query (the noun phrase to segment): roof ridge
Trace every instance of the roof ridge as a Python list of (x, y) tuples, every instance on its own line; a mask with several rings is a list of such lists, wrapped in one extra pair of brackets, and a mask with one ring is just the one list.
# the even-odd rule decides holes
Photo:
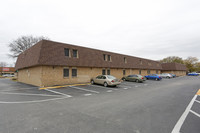
[(48, 41), (53, 43), (57, 43), (58, 45), (58, 43), (62, 45), (69, 45), (77, 47), (84, 48), (88, 49), (95, 50), (103, 52), (111, 53), (112, 54), (116, 54), (124, 56), (130, 57), (134, 58), (132, 57), (140, 59), (145, 60), (151, 61), (159, 63), (160, 62), (152, 59), (149, 59), (136, 56), (123, 54), (115, 52), (112, 52), (104, 50), (94, 48), (82, 46), (77, 45), (73, 44), (60, 42), (56, 41), (48, 40), (42, 40), (44, 41)]

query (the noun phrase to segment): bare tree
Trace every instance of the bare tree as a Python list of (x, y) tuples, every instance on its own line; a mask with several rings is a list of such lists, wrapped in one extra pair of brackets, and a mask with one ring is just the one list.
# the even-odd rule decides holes
[(50, 40), (46, 37), (41, 36), (39, 37), (34, 37), (31, 35), (29, 36), (22, 36), (15, 40), (10, 43), (9, 44), (10, 52), (13, 53), (8, 55), (13, 58), (19, 57), (18, 56), (18, 55), (26, 50), (38, 42), (45, 39), (46, 40)]
[(0, 62), (0, 68), (1, 66), (0, 71), (0, 76), (2, 76), (3, 67), (6, 67), (7, 65), (7, 63), (5, 62)]

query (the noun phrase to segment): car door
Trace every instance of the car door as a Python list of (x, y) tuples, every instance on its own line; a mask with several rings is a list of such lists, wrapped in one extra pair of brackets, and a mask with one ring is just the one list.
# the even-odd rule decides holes
[(98, 76), (94, 79), (94, 81), (96, 84), (100, 84), (101, 82), (102, 76), (100, 75)]
[(156, 79), (157, 77), (157, 75), (153, 74), (152, 75), (152, 79)]
[(131, 81), (131, 75), (128, 75), (126, 78), (127, 81)]
[(131, 77), (132, 81), (136, 81), (137, 77), (137, 75), (132, 75), (132, 79)]
[(100, 84), (104, 84), (105, 81), (106, 83), (106, 76), (102, 75), (104, 76), (101, 77)]

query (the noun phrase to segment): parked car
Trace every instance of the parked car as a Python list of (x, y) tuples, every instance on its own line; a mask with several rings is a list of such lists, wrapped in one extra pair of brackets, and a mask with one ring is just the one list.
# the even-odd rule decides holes
[(106, 86), (104, 87), (111, 86), (116, 86), (120, 84), (121, 82), (115, 77), (111, 75), (100, 75), (95, 78), (92, 78), (91, 80), (91, 84), (100, 84)]
[(157, 74), (152, 74), (145, 76), (146, 79), (149, 80), (147, 79), (152, 79), (157, 80), (157, 81), (162, 79), (162, 77)]
[(164, 73), (157, 75), (163, 78), (173, 78), (173, 76), (171, 74), (167, 73)]
[(14, 75), (10, 74), (5, 74), (1, 76), (5, 77), (14, 77)]
[(199, 76), (199, 74), (195, 72), (191, 72), (193, 73), (188, 73), (188, 76)]
[(169, 73), (170, 74), (171, 74), (174, 79), (176, 76), (175, 74)]
[(134, 81), (138, 83), (140, 82), (144, 82), (146, 79), (146, 78), (140, 75), (129, 75), (124, 77), (123, 76), (122, 80), (129, 81)]

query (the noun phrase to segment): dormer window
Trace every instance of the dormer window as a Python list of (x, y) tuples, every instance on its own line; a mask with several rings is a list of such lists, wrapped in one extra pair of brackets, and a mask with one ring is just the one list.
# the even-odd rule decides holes
[(108, 59), (108, 61), (111, 61), (111, 56), (109, 55), (107, 55)]
[(107, 55), (105, 54), (103, 54), (103, 57), (104, 61), (107, 61)]
[(64, 50), (65, 56), (70, 57), (70, 50), (68, 48), (64, 48)]
[(127, 60), (125, 56), (124, 59), (124, 63), (127, 63)]
[(73, 49), (73, 57), (78, 58), (78, 50)]
[(141, 59), (140, 61), (140, 65), (142, 65), (143, 64)]

